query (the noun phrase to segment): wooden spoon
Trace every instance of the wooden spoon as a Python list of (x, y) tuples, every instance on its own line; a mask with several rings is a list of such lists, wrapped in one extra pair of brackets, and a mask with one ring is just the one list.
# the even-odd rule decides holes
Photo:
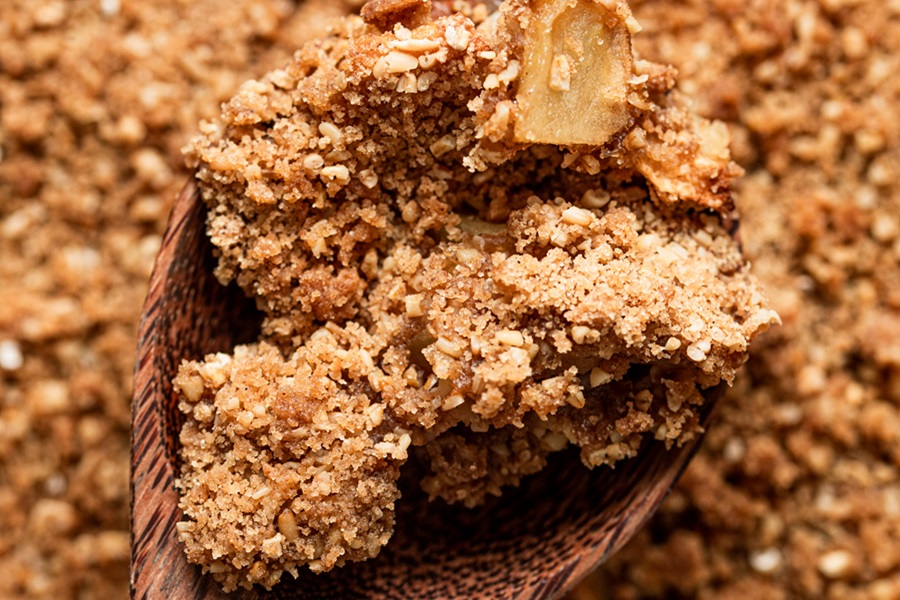
[[(401, 599), (500, 598), (549, 599), (559, 597), (622, 546), (652, 514), (679, 477), (701, 441), (701, 435), (680, 448), (666, 450), (663, 443), (648, 441), (637, 457), (610, 468), (585, 469), (572, 452), (557, 453), (544, 471), (475, 511), (427, 500), (412, 482), (400, 480), (403, 497), (397, 504), (397, 526), (392, 540), (375, 560), (350, 564), (318, 576), (302, 569), (298, 580), (288, 576), (270, 592), (260, 589), (226, 594), (196, 566), (187, 563), (174, 526), (182, 517), (173, 483), (179, 468), (178, 437), (184, 419), (177, 409), (171, 381), (182, 358), (197, 359), (213, 351), (230, 351), (235, 344), (255, 339), (261, 321), (252, 304), (236, 286), (224, 287), (214, 278), (212, 248), (205, 232), (205, 210), (194, 183), (184, 188), (173, 209), (155, 266), (141, 321), (134, 388), (131, 489), (131, 598), (186, 600), (223, 598), (344, 599), (362, 598)], [(709, 393), (700, 419), (706, 427), (721, 387)]]

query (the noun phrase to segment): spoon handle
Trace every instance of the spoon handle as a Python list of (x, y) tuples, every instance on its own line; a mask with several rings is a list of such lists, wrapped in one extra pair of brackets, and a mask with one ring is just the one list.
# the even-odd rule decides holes
[[(199, 567), (188, 564), (177, 538), (175, 525), (182, 516), (174, 483), (178, 467), (177, 436), (183, 420), (177, 409), (171, 381), (181, 357), (202, 355), (213, 347), (229, 348), (233, 337), (222, 310), (221, 295), (234, 291), (218, 284), (212, 276), (212, 252), (202, 226), (204, 209), (195, 183), (191, 182), (183, 190), (173, 207), (151, 277), (139, 330), (132, 411), (130, 510), (132, 539), (131, 550), (130, 590), (132, 599), (162, 598), (184, 600), (234, 598), (221, 592), (210, 578), (202, 577)], [(257, 594), (251, 593), (242, 597), (254, 598)]]

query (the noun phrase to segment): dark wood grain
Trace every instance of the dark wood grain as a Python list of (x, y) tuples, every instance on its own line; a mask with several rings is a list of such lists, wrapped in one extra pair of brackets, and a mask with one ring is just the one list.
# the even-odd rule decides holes
[[(181, 516), (173, 483), (178, 466), (177, 435), (182, 423), (170, 383), (181, 360), (232, 348), (234, 344), (253, 339), (259, 328), (259, 318), (250, 302), (234, 287), (222, 287), (212, 275), (212, 249), (204, 233), (204, 211), (194, 184), (188, 185), (176, 202), (153, 273), (141, 324), (135, 376), (132, 443), (131, 517), (132, 523), (131, 598), (191, 600), (224, 598), (335, 599), (515, 598), (536, 600), (557, 598), (624, 544), (651, 515), (683, 471), (700, 441), (668, 451), (660, 443), (648, 442), (637, 457), (614, 468), (585, 469), (571, 452), (558, 453), (543, 472), (526, 480), (522, 486), (474, 511), (426, 500), (413, 481), (401, 477), (402, 500), (398, 504), (396, 534), (378, 558), (317, 576), (305, 571), (297, 581), (289, 578), (270, 592), (258, 590), (227, 595), (185, 559), (173, 527)], [(712, 391), (702, 413), (702, 424), (707, 424), (720, 389)]]

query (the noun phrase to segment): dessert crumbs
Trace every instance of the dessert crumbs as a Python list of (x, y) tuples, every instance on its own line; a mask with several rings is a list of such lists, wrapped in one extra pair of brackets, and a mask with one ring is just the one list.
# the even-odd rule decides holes
[[(740, 171), (729, 159), (727, 128), (692, 115), (664, 66), (633, 60), (627, 5), (564, 5), (548, 17), (512, 0), (478, 24), (461, 12), (418, 14), (403, 3), (374, 3), (336, 25), (331, 35), (303, 46), (288, 64), (244, 85), (185, 150), (209, 210), (207, 231), (217, 250), (219, 280), (236, 281), (264, 313), (260, 342), (183, 364), (175, 380), (183, 411), (180, 538), (190, 561), (200, 564), (228, 589), (257, 583), (268, 587), (300, 568), (320, 572), (375, 556), (391, 537), (400, 468), (412, 455), (426, 467), (421, 487), (432, 497), (473, 507), (544, 466), (548, 454), (574, 443), (587, 467), (611, 466), (634, 455), (646, 437), (677, 445), (696, 435), (704, 391), (733, 380), (753, 337), (779, 321), (745, 263), (730, 225), (734, 217), (728, 181)], [(535, 69), (542, 42), (533, 32), (541, 19), (563, 19), (604, 36), (598, 71), (585, 78), (572, 66), (562, 95), (544, 97), (558, 82)], [(596, 97), (598, 81), (610, 81), (602, 119), (587, 118), (577, 132), (557, 125), (556, 111), (567, 95)], [(568, 147), (546, 142), (578, 136)]]
[[(900, 191), (900, 120), (897, 116), (900, 13), (895, 2), (870, 0), (634, 1), (631, 6), (643, 30), (634, 41), (643, 58), (677, 66), (679, 86), (701, 115), (728, 124), (733, 157), (748, 173), (733, 190), (742, 218), (743, 248), (785, 324), (758, 339), (749, 363), (718, 408), (718, 419), (678, 488), (648, 526), (625, 550), (571, 593), (572, 600), (652, 598), (900, 598), (900, 526), (897, 441), (900, 436), (900, 294)], [(300, 43), (323, 30), (317, 17), (356, 8), (330, 1), (104, 0), (81, 2), (7, 0), (0, 16), (0, 355), (0, 596), (11, 598), (107, 598), (127, 595), (128, 407), (138, 311), (169, 203), (188, 176), (178, 151), (195, 132), (198, 119), (213, 117), (242, 82), (283, 64)], [(446, 443), (466, 442), (447, 434)], [(290, 519), (278, 521), (290, 533)]]

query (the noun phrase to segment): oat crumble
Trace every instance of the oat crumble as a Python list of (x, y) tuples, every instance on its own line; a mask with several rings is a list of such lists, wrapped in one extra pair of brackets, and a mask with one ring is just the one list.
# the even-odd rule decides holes
[[(643, 57), (678, 67), (679, 85), (701, 115), (728, 123), (735, 160), (749, 172), (735, 189), (745, 249), (784, 323), (772, 341), (760, 337), (748, 367), (718, 407), (718, 419), (682, 483), (645, 530), (619, 557), (572, 593), (570, 599), (701, 598), (787, 598), (900, 599), (900, 522), (896, 443), (900, 434), (897, 334), (898, 246), (900, 119), (896, 116), (900, 18), (896, 2), (885, 0), (635, 0), (631, 5), (643, 30), (634, 40)], [(283, 64), (305, 37), (323, 29), (318, 17), (347, 11), (361, 2), (254, 0), (105, 0), (99, 1), (8, 0), (0, 13), (0, 313), (0, 594), (6, 598), (118, 598), (127, 595), (127, 493), (129, 366), (147, 274), (169, 203), (189, 175), (178, 152), (201, 119), (211, 117), (242, 81)]]
[[(630, 35), (638, 28), (625, 2), (530, 5), (512, 0), (477, 22), (462, 12), (431, 11), (429, 3), (392, 1), (368, 4), (361, 17), (346, 18), (329, 36), (303, 46), (288, 65), (243, 86), (186, 150), (209, 208), (208, 231), (218, 253), (217, 277), (224, 283), (235, 279), (265, 315), (260, 342), (182, 365), (175, 383), (187, 421), (181, 436), (184, 464), (179, 484), (186, 518), (178, 527), (190, 561), (200, 564), (228, 589), (258, 583), (268, 587), (299, 568), (322, 571), (374, 556), (390, 537), (400, 468), (412, 455), (427, 467), (421, 484), (431, 497), (475, 506), (544, 466), (547, 454), (575, 443), (587, 467), (606, 466), (635, 455), (645, 437), (678, 444), (695, 435), (702, 390), (732, 381), (753, 337), (778, 321), (740, 255), (729, 182), (740, 171), (730, 160), (726, 128), (693, 115), (675, 91), (673, 70), (633, 58)], [(568, 61), (562, 83), (552, 54)], [(566, 22), (565, 36), (557, 29), (536, 24)], [(561, 128), (559, 113), (575, 119)]]

